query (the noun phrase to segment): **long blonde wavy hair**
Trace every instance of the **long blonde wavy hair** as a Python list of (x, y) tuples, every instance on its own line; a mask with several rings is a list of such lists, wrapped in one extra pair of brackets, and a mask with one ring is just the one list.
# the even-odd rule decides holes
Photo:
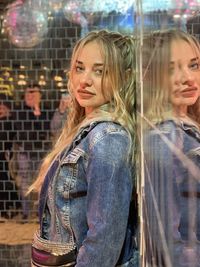
[[(70, 144), (77, 133), (83, 121), (87, 119), (85, 115), (85, 109), (79, 105), (73, 95), (73, 90), (72, 86), (73, 72), (77, 58), (82, 48), (88, 43), (94, 41), (98, 43), (104, 57), (104, 66), (102, 80), (102, 93), (104, 88), (105, 78), (105, 74), (111, 85), (110, 92), (110, 99), (107, 110), (108, 117), (111, 116), (114, 121), (118, 122), (126, 128), (130, 135), (132, 140), (132, 148), (135, 146), (135, 77), (135, 42), (132, 36), (124, 36), (117, 32), (111, 32), (104, 30), (99, 31), (94, 31), (89, 33), (77, 42), (73, 50), (69, 75), (69, 91), (71, 94), (73, 103), (68, 116), (67, 120), (61, 133), (52, 150), (44, 159), (40, 169), (39, 174), (35, 182), (29, 187), (29, 192), (33, 190), (39, 191), (44, 180), (45, 175), (51, 163), (54, 159), (64, 148)], [(132, 159), (134, 162), (134, 155), (132, 155)]]
[[(191, 47), (199, 59), (200, 61), (200, 48), (199, 41), (193, 36), (181, 30), (175, 29), (170, 29), (166, 30), (162, 30), (153, 32), (144, 36), (143, 45), (143, 58), (144, 88), (144, 96), (145, 116), (150, 120), (155, 123), (171, 117), (172, 119), (172, 106), (170, 100), (169, 75), (170, 65), (170, 54), (171, 46), (172, 42), (181, 40), (188, 43)], [(200, 124), (200, 99), (199, 97), (195, 104), (189, 107), (188, 112), (188, 116), (199, 124)]]

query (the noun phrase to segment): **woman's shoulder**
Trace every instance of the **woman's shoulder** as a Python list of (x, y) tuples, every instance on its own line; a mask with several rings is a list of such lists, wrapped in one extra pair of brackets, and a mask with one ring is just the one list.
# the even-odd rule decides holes
[(173, 120), (166, 120), (159, 123), (154, 124), (150, 129), (145, 130), (144, 136), (144, 140), (145, 144), (147, 147), (150, 146), (157, 147), (161, 146), (166, 143), (166, 138), (171, 141), (174, 142), (179, 138), (181, 131), (181, 129), (177, 123)]
[(100, 142), (101, 140), (101, 145), (103, 145), (103, 143), (107, 143), (108, 147), (110, 143), (117, 142), (117, 141), (123, 143), (125, 146), (125, 143), (130, 143), (130, 138), (128, 133), (124, 127), (118, 123), (111, 121), (101, 121), (95, 123), (88, 133), (88, 139), (90, 143), (90, 144), (94, 145)]
[(150, 127), (148, 131), (147, 129), (147, 132), (154, 135), (154, 134), (156, 135), (161, 133), (164, 134), (169, 134), (173, 132), (174, 131), (175, 131), (180, 128), (180, 126), (177, 121), (176, 121), (172, 119), (168, 119), (170, 120), (165, 120), (161, 122), (154, 124), (151, 128)]
[[(95, 154), (95, 155), (100, 157), (106, 154), (106, 159), (110, 159), (117, 161), (121, 159), (123, 161), (130, 152), (129, 150), (131, 146), (131, 139), (128, 133), (124, 127), (118, 123), (105, 121), (106, 122), (101, 122), (96, 124), (96, 125), (89, 133), (87, 137), (87, 142), (90, 153), (92, 150)], [(115, 155), (114, 159), (113, 159), (113, 155)]]
[(190, 132), (196, 132), (200, 133), (199, 128), (194, 124), (190, 122), (182, 120), (183, 119), (169, 119), (156, 124), (151, 128), (149, 132), (152, 134), (158, 134), (163, 133), (161, 134), (171, 135), (175, 133), (178, 134), (182, 133), (183, 135), (186, 134), (190, 134)]
[(95, 128), (94, 126), (90, 132), (90, 135), (95, 137), (98, 136), (105, 136), (115, 134), (119, 134), (124, 136), (128, 136), (128, 132), (126, 131), (125, 126), (124, 128), (121, 124), (111, 121), (101, 121), (96, 123)]

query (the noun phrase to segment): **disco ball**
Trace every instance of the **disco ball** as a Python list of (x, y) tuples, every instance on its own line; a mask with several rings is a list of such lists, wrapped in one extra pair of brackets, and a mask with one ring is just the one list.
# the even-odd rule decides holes
[(82, 27), (86, 27), (88, 24), (87, 18), (83, 14), (81, 10), (81, 7), (79, 1), (69, 1), (64, 5), (63, 10), (63, 12), (67, 20), (71, 21), (72, 22), (81, 25)]
[(102, 12), (105, 14), (109, 14), (107, 13), (114, 11), (122, 13), (120, 14), (125, 14), (129, 8), (133, 5), (134, 1), (135, 0), (111, 0), (113, 1), (107, 0), (83, 0), (72, 0), (70, 1), (66, 1), (63, 5), (65, 9), (65, 6), (68, 6), (69, 9), (71, 5), (72, 7), (73, 5), (73, 4), (77, 6), (81, 12), (85, 13)]
[(116, 11), (117, 13), (126, 14), (127, 10), (133, 5), (135, 1), (133, 0), (112, 0), (114, 1), (107, 0), (101, 1), (99, 0), (99, 4), (104, 12), (109, 13), (109, 12)]
[(103, 16), (107, 15), (111, 12), (113, 11), (118, 12), (121, 14), (126, 14), (128, 10), (133, 4), (134, 0), (112, 0), (114, 1), (106, 0), (74, 0), (68, 0), (63, 2), (63, 12), (67, 20), (68, 20), (74, 23), (81, 25), (82, 28), (86, 28), (88, 24), (92, 24), (97, 16), (99, 15)]
[(25, 48), (29, 48), (34, 46), (40, 43), (43, 39), (48, 30), (48, 25), (47, 14), (37, 9), (30, 9), (30, 6), (28, 4), (24, 4), (19, 1), (17, 1), (15, 5), (13, 4), (8, 7), (4, 19), (4, 23), (3, 23), (5, 31), (6, 32), (11, 43), (18, 47)]

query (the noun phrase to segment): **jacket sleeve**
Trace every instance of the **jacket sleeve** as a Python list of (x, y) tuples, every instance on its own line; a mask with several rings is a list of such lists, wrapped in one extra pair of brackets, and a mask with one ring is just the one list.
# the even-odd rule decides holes
[(87, 216), (88, 230), (87, 235), (79, 250), (77, 260), (76, 267), (98, 267), (102, 266), (107, 267), (114, 267), (120, 255), (126, 231), (132, 188), (132, 177), (130, 165), (128, 163), (127, 158), (130, 145), (128, 137), (118, 133), (111, 133), (113, 134), (108, 134), (99, 140), (90, 150), (88, 166), (86, 172), (88, 184), (87, 201)]

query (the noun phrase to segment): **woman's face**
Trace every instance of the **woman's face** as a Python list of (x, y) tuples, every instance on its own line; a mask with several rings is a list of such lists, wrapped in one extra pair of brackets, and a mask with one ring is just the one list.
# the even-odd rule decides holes
[(108, 86), (108, 82), (105, 74), (105, 81), (103, 90), (102, 88), (102, 79), (104, 64), (104, 56), (101, 51), (99, 44), (93, 41), (86, 44), (79, 53), (73, 68), (71, 78), (73, 89), (73, 93), (76, 99), (80, 106), (85, 108), (86, 115), (95, 109), (108, 102), (108, 96), (106, 96), (106, 92), (109, 90)]
[(173, 41), (171, 45), (171, 54), (169, 74), (170, 80), (170, 88), (171, 92), (170, 97), (173, 107), (178, 111), (182, 111), (187, 114), (187, 108), (192, 105), (196, 102), (200, 95), (200, 60), (199, 55), (196, 54), (192, 46), (184, 40), (180, 40), (178, 41)]

